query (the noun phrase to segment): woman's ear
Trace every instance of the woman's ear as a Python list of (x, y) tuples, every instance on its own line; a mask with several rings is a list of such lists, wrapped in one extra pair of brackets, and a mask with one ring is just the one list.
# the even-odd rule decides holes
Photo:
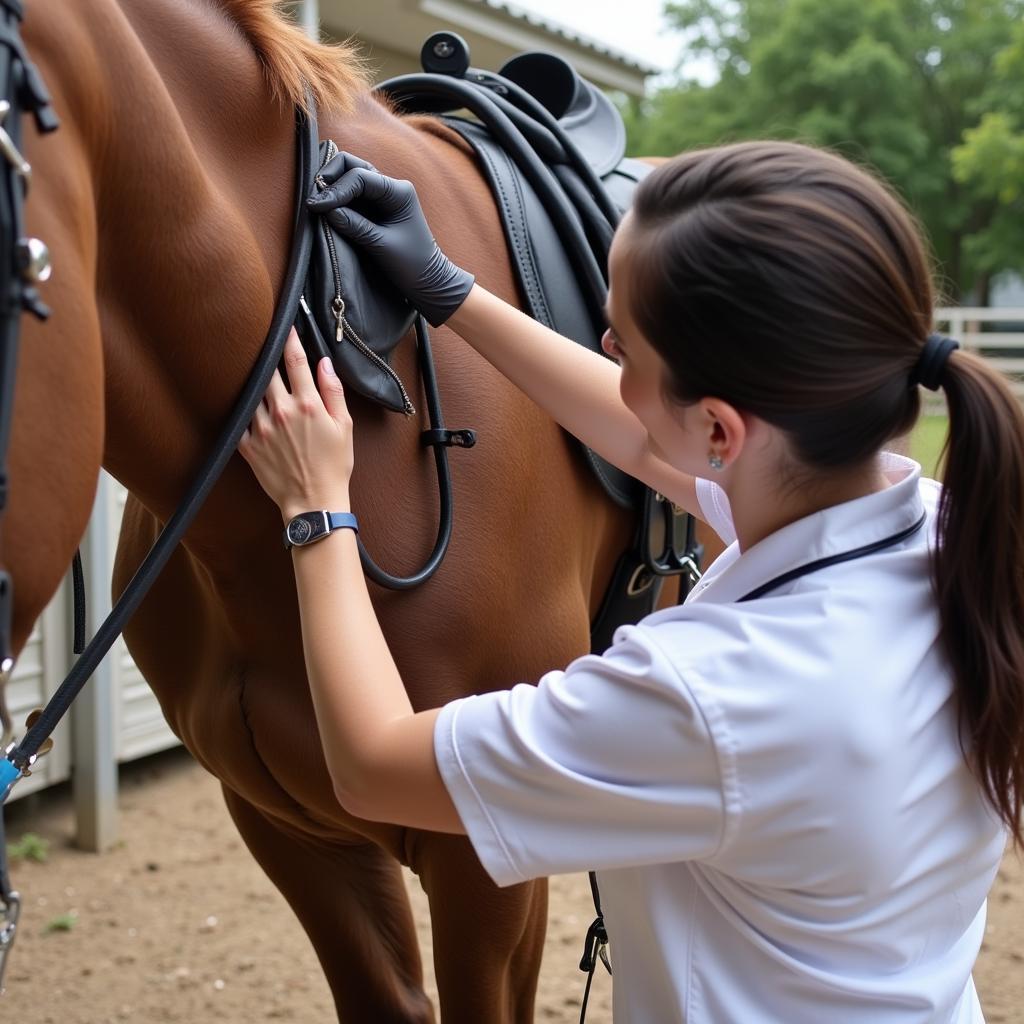
[(723, 467), (727, 467), (737, 459), (742, 451), (747, 439), (747, 425), (742, 415), (729, 403), (717, 398), (705, 398), (699, 402), (707, 441), (709, 458), (713, 456), (720, 459)]

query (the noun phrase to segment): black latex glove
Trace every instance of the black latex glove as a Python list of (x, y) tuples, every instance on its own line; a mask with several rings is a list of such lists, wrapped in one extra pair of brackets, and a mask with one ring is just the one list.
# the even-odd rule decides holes
[(472, 288), (474, 277), (451, 262), (439, 248), (430, 230), (411, 182), (387, 177), (363, 160), (342, 151), (324, 166), (319, 175), (328, 187), (313, 194), (306, 202), (311, 210), (325, 216), (332, 228), (368, 255), (406, 298), (435, 327), (443, 323), (458, 309)]

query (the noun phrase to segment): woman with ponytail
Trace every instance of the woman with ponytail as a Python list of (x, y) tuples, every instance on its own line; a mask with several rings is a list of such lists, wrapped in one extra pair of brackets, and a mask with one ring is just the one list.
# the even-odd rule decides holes
[[(343, 153), (328, 170), (329, 187), (310, 200), (436, 324), (444, 322), (586, 444), (708, 522), (728, 545), (684, 603), (617, 631), (614, 646), (526, 684), (414, 714), (373, 613), (350, 529), (321, 544), (293, 546), (309, 679), (329, 768), (342, 805), (365, 818), (467, 835), (499, 885), (559, 872), (597, 868), (615, 970), (615, 1020), (640, 1024), (982, 1022), (971, 972), (984, 932), (986, 899), (1008, 836), (1021, 843), (1024, 776), (1024, 416), (1000, 376), (932, 328), (934, 298), (928, 259), (912, 218), (881, 182), (835, 155), (795, 144), (759, 141), (682, 154), (646, 177), (611, 247), (606, 360), (557, 336), (501, 302), (439, 252), (409, 183), (395, 181)], [(313, 377), (294, 338), (287, 355), (291, 393), (277, 377), (239, 448), (287, 521), (325, 509), (350, 528), (351, 425), (340, 384), (324, 362)], [(919, 465), (887, 450), (919, 417), (921, 386), (946, 392), (950, 422), (944, 485), (922, 478)]]

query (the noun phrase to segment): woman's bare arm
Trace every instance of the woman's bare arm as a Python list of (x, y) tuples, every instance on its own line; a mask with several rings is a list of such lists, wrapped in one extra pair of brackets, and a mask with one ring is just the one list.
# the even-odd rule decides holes
[(546, 328), (477, 284), (446, 323), (562, 426), (605, 459), (640, 480), (692, 514), (701, 517), (693, 477), (683, 473), (656, 457), (649, 449), (646, 430), (621, 399), (619, 391), (619, 368), (616, 363)]

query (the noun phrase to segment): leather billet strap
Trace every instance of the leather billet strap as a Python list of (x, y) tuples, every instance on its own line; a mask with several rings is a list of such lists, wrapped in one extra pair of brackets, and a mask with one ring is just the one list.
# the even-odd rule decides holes
[(47, 739), (136, 610), (190, 525), (236, 450), (240, 438), (252, 418), (281, 359), (287, 335), (296, 318), (312, 245), (313, 223), (305, 206), (317, 160), (317, 125), (312, 100), (307, 114), (297, 111), (296, 141), (298, 156), (295, 216), (291, 251), (285, 281), (261, 354), (247, 381), (231, 415), (195, 481), (111, 611), (24, 739), (0, 763), (0, 801), (4, 800), (14, 780), (32, 765), (43, 741)]

